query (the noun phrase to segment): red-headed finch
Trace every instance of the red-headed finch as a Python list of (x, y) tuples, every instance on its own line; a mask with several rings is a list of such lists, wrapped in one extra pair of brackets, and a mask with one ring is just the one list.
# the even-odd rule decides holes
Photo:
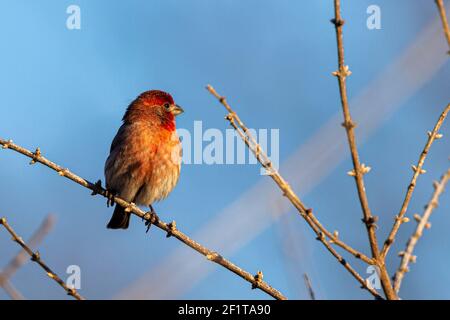
[[(181, 158), (181, 144), (176, 131), (175, 117), (184, 111), (176, 104), (170, 94), (157, 90), (151, 90), (141, 94), (129, 105), (123, 118), (123, 122), (111, 145), (110, 154), (105, 163), (106, 188), (113, 194), (127, 201), (140, 205), (151, 206), (156, 201), (166, 198), (176, 185), (180, 174)], [(123, 207), (116, 205), (113, 215), (107, 226), (112, 229), (128, 229), (130, 214)]]

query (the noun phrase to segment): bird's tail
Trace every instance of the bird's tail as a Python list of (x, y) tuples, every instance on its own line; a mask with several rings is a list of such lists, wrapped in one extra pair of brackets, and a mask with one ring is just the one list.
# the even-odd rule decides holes
[(107, 228), (112, 229), (127, 229), (129, 225), (130, 218), (130, 214), (129, 212), (125, 212), (124, 208), (116, 204), (113, 214), (107, 226)]

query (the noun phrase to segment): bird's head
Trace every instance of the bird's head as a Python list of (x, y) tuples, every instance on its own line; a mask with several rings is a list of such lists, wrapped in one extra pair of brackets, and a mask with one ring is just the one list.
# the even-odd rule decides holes
[(180, 106), (176, 104), (170, 94), (159, 90), (151, 90), (142, 93), (130, 104), (123, 118), (124, 123), (125, 122), (131, 123), (139, 121), (146, 121), (161, 125), (168, 130), (175, 130), (175, 117), (185, 111)]

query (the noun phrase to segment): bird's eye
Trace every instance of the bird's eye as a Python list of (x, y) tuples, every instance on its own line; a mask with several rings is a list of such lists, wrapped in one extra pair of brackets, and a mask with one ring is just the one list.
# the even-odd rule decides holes
[(165, 109), (169, 109), (170, 108), (170, 104), (169, 103), (165, 103), (167, 104), (164, 104)]

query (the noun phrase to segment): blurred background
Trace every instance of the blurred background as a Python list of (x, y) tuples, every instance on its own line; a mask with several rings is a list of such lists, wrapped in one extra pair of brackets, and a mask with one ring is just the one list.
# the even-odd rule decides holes
[[(126, 107), (140, 92), (150, 89), (168, 90), (186, 111), (177, 121), (178, 127), (192, 131), (194, 121), (202, 121), (203, 129), (214, 128), (226, 132), (225, 111), (204, 88), (208, 82), (224, 95), (250, 128), (280, 129), (280, 171), (305, 203), (314, 209), (321, 222), (331, 230), (338, 230), (341, 238), (366, 254), (370, 252), (354, 181), (345, 174), (352, 167), (344, 133), (337, 81), (331, 74), (337, 67), (335, 31), (329, 20), (333, 17), (333, 1), (180, 0), (158, 1), (13, 1), (1, 0), (0, 5), (1, 72), (0, 77), (0, 136), (32, 150), (39, 146), (43, 155), (91, 181), (103, 179), (104, 163)], [(431, 130), (450, 97), (447, 47), (434, 1), (343, 0), (345, 59), (353, 74), (347, 81), (351, 109), (358, 126), (356, 130), (362, 162), (373, 168), (365, 178), (372, 213), (379, 216), (379, 243), (386, 236), (401, 205), (415, 164)], [(241, 279), (153, 227), (147, 235), (143, 223), (134, 217), (128, 231), (114, 231), (105, 229), (112, 211), (101, 197), (90, 197), (90, 191), (66, 180), (42, 165), (28, 166), (29, 159), (8, 150), (0, 151), (0, 212), (24, 239), (29, 238), (47, 214), (55, 214), (57, 224), (39, 247), (42, 258), (64, 279), (67, 266), (78, 265), (81, 270), (81, 294), (89, 299), (134, 298), (141, 299), (264, 299), (271, 298)], [(263, 270), (265, 280), (292, 299), (309, 299), (302, 275), (307, 272), (318, 299), (372, 299), (324, 248), (269, 178), (260, 175), (259, 165), (184, 165), (178, 185), (169, 198), (154, 207), (164, 221), (176, 220), (178, 228), (206, 246), (217, 251), (251, 273)], [(450, 199), (448, 191), (441, 198), (440, 205), (431, 218), (432, 226), (416, 246), (417, 261), (406, 276), (399, 296), (405, 299), (450, 299), (450, 251)], [(432, 192), (432, 184), (449, 166), (450, 129), (447, 121), (441, 131), (445, 136), (432, 146), (407, 214), (421, 213)], [(10, 281), (28, 299), (70, 299), (35, 264), (27, 263)], [(403, 249), (416, 224), (411, 222), (403, 226), (386, 262), (392, 275), (401, 261), (395, 254)], [(0, 229), (0, 270), (20, 250), (5, 231)], [(81, 29), (72, 31), (66, 27), (67, 7), (74, 4), (81, 9)], [(375, 4), (381, 8), (381, 29), (369, 30), (366, 25), (368, 6)], [(366, 278), (366, 266), (356, 261), (353, 266)], [(1, 289), (0, 299), (9, 299)]]

